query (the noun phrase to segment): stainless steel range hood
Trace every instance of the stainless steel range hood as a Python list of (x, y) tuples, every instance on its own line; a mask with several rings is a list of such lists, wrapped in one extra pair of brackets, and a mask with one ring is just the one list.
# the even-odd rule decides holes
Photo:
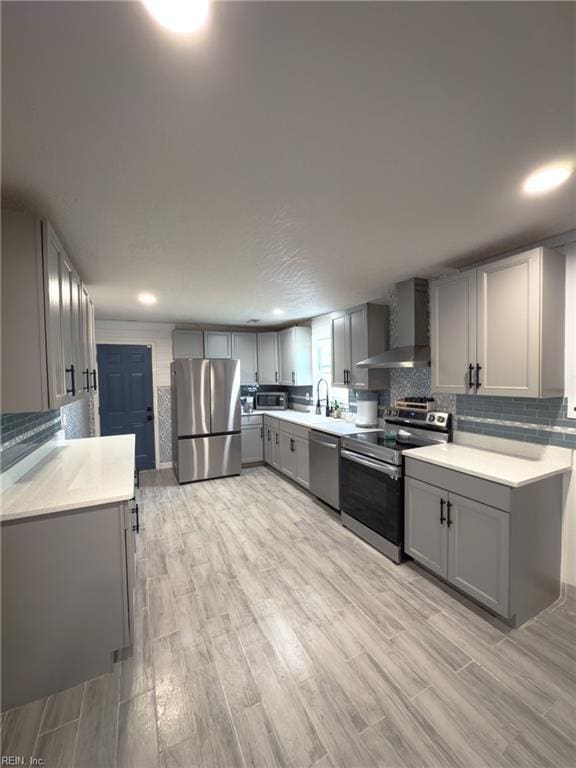
[(430, 350), (428, 336), (428, 281), (421, 278), (414, 278), (409, 280), (396, 284), (397, 318), (398, 325), (397, 336), (398, 346), (392, 349), (366, 359), (356, 365), (362, 368), (407, 368), (428, 367), (430, 363)]

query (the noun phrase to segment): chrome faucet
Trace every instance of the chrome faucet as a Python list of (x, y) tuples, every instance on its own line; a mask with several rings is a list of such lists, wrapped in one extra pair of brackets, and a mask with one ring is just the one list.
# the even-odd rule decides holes
[(320, 385), (323, 381), (326, 386), (326, 397), (321, 399), (325, 401), (325, 414), (328, 418), (330, 414), (329, 401), (329, 387), (327, 381), (322, 377), (317, 383), (317, 393), (316, 414), (320, 415), (322, 411), (321, 406), (321, 401), (319, 392), (320, 388)]

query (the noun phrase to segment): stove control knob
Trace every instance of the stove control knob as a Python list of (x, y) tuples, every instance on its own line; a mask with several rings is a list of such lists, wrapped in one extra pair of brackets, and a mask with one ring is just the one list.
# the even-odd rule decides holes
[(430, 422), (434, 422), (435, 420), (435, 415), (433, 414), (429, 414), (428, 417), (428, 421)]
[(444, 423), (445, 421), (445, 417), (443, 416), (438, 416), (436, 420), (439, 423)]

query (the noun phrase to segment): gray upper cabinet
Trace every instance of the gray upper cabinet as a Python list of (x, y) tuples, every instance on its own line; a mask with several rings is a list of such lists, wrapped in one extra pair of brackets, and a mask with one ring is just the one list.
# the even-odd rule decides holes
[(180, 329), (173, 330), (173, 359), (184, 358), (204, 358), (204, 334), (202, 330)]
[(431, 327), (432, 379), (434, 391), (499, 396), (549, 397), (562, 396), (564, 388), (564, 303), (565, 260), (563, 255), (549, 249), (537, 248), (526, 252), (491, 262), (470, 271), (431, 282)]
[(30, 412), (57, 408), (71, 402), (97, 387), (96, 376), (84, 377), (87, 361), (91, 362), (91, 370), (95, 370), (93, 305), (59, 239), (50, 224), (23, 212), (3, 210), (2, 231), (2, 402), (4, 412)]
[(240, 360), (240, 367), (241, 385), (252, 385), (258, 383), (259, 379), (258, 372), (258, 364), (257, 337), (255, 333), (234, 332), (232, 335), (232, 358)]
[(227, 331), (218, 331), (208, 330), (204, 332), (204, 354), (206, 358), (221, 358), (230, 359), (232, 356), (232, 348), (231, 333)]
[(464, 394), (474, 387), (474, 381), (476, 354), (476, 309), (477, 283), (476, 269), (434, 281), (430, 284), (430, 309), (432, 376), (432, 387), (434, 391), (458, 394)]
[(258, 355), (258, 383), (264, 385), (277, 384), (279, 380), (278, 341), (278, 334), (274, 332), (257, 333)]
[(348, 314), (345, 313), (332, 319), (331, 323), (332, 329), (332, 384), (336, 387), (347, 387), (348, 370), (350, 367), (350, 323)]
[(279, 385), (308, 386), (312, 384), (311, 334), (311, 327), (301, 326), (297, 326), (278, 332), (279, 364)]
[(380, 389), (389, 387), (390, 373), (385, 369), (375, 369), (358, 368), (356, 364), (369, 357), (385, 351), (389, 348), (389, 308), (385, 305), (369, 303), (349, 310), (332, 318), (332, 378), (333, 386), (357, 389)]

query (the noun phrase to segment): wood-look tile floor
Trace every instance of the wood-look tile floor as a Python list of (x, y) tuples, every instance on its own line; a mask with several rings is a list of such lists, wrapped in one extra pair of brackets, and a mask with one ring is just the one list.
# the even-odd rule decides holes
[(423, 768), (573, 767), (576, 763), (576, 603), (564, 599), (522, 629), (512, 631), (455, 594), (444, 590), (413, 565), (396, 566), (341, 527), (334, 513), (267, 468), (255, 468), (236, 478), (178, 487), (169, 471), (143, 473), (139, 499), (143, 526), (137, 546), (135, 601), (135, 641), (132, 654), (116, 662), (112, 673), (3, 714), (3, 755), (41, 756), (47, 766), (162, 768), (202, 766), (228, 768), (401, 766)]

